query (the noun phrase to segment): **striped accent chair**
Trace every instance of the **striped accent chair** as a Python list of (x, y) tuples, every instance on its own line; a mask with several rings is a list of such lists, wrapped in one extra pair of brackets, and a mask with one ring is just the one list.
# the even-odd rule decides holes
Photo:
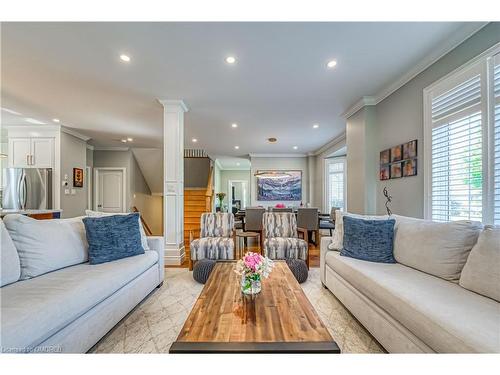
[[(263, 215), (263, 232), (264, 239), (263, 243), (264, 251), (264, 255), (271, 259), (299, 259), (304, 260), (309, 268), (308, 244), (307, 237), (307, 231), (297, 227), (297, 223), (295, 214), (282, 212), (270, 212)], [(300, 230), (304, 235), (304, 239), (297, 237)]]
[(194, 261), (205, 259), (211, 259), (215, 260), (222, 259), (234, 259), (235, 230), (234, 225), (234, 215), (231, 213), (222, 213), (204, 213), (201, 215), (200, 232), (200, 238), (193, 240), (193, 232), (190, 233), (190, 256), (189, 269), (192, 270)]

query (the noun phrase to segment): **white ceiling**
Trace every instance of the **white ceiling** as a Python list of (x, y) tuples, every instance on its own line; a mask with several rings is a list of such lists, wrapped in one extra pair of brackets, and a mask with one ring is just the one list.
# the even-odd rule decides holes
[[(133, 147), (162, 147), (162, 108), (156, 99), (183, 99), (190, 109), (185, 118), (185, 145), (192, 148), (191, 138), (198, 138), (196, 148), (204, 148), (211, 154), (238, 157), (252, 153), (307, 153), (319, 148), (344, 130), (344, 121), (340, 115), (362, 96), (375, 94), (404, 75), (424, 59), (444, 52), (478, 28), (480, 23), (442, 22), (438, 23), (3, 23), (1, 38), (2, 107), (19, 112), (21, 116), (11, 115), (2, 110), (2, 124), (23, 124), (23, 117), (31, 117), (49, 123), (53, 117), (61, 118), (61, 123), (93, 138), (92, 143), (98, 146), (122, 146), (118, 139), (129, 136), (134, 138)], [(237, 56), (237, 64), (227, 65), (223, 59), (229, 55)], [(339, 63), (334, 70), (326, 69), (326, 62), (335, 58)], [(122, 63), (118, 58), (123, 52), (131, 57), (131, 63)], [(277, 144), (267, 144), (266, 137), (278, 137)], [(313, 123), (321, 124), (318, 130), (312, 130)], [(240, 124), (236, 130), (230, 127), (233, 122)]]
[(216, 160), (222, 170), (250, 170), (251, 168), (251, 163), (249, 159), (247, 158), (229, 157), (225, 156), (227, 157), (221, 156), (223, 157), (218, 157)]

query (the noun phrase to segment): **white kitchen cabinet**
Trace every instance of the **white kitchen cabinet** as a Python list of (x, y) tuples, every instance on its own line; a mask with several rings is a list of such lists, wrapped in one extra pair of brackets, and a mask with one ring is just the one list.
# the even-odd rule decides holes
[(19, 138), (9, 138), (9, 167), (30, 168), (54, 168), (54, 138), (34, 137)]
[(53, 138), (31, 138), (31, 167), (38, 168), (53, 168), (54, 164), (53, 160), (54, 150), (54, 142)]

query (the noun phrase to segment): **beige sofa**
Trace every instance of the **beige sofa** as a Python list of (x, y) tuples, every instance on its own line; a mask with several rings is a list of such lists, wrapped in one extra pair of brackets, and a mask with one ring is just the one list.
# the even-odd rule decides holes
[[(437, 223), (394, 215), (396, 220), (394, 244), (394, 254), (397, 264), (374, 263), (341, 256), (339, 251), (330, 249), (333, 238), (323, 237), (321, 241), (321, 281), (351, 312), (390, 353), (485, 353), (500, 352), (500, 229), (485, 229), (471, 222)], [(334, 237), (344, 234), (335, 233)]]

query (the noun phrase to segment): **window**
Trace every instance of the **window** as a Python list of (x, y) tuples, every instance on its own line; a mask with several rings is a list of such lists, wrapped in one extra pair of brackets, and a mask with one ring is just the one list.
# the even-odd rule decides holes
[(333, 158), (331, 159), (326, 159), (325, 169), (326, 179), (326, 207), (329, 213), (332, 207), (337, 207), (344, 211), (346, 210), (346, 197), (345, 158)]
[(500, 48), (498, 45), (470, 63), (424, 90), (424, 136), (425, 158), (424, 169), (426, 194), (425, 217), (437, 221), (472, 220), (500, 224), (500, 69), (498, 52)]
[(494, 119), (493, 142), (493, 147), (494, 152), (493, 157), (493, 193), (494, 211), (493, 209), (494, 225), (500, 225), (500, 56), (498, 53), (494, 59), (494, 79), (493, 77), (494, 85)]

